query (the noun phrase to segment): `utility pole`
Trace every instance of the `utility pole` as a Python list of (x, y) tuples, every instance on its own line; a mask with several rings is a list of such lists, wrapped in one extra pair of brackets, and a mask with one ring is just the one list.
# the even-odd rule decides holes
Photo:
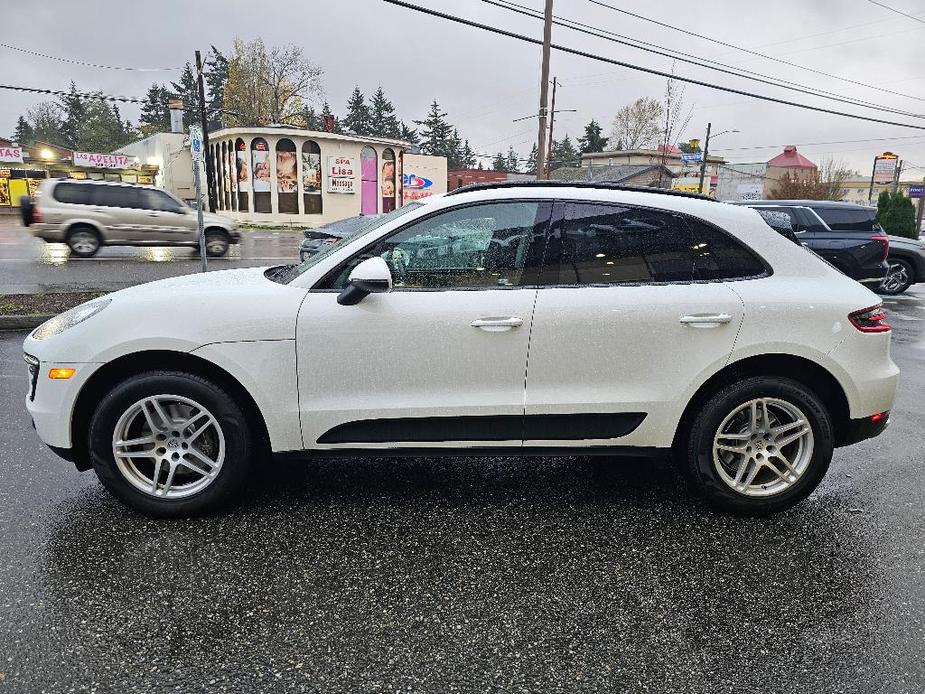
[[(200, 51), (195, 50), (195, 60), (197, 73), (198, 93), (200, 105), (200, 123), (202, 130), (203, 146), (205, 161), (207, 192), (206, 196), (210, 212), (216, 212), (216, 206), (214, 198), (215, 189), (214, 172), (214, 163), (210, 155), (209, 136), (207, 124), (207, 117), (203, 77), (202, 61)], [(197, 198), (198, 207), (202, 205), (201, 198)]]
[(557, 83), (557, 77), (553, 77), (552, 86), (553, 86), (551, 100), (551, 105), (549, 113), (549, 127), (547, 155), (545, 175), (545, 178), (549, 179), (549, 174), (552, 168), (553, 137), (555, 114), (555, 110)]
[(897, 193), (902, 170), (904, 162), (903, 160), (899, 160), (894, 174), (894, 179), (892, 189), (894, 195)]
[(878, 157), (875, 156), (872, 171), (869, 190), (868, 201), (869, 207), (872, 203), (872, 199), (874, 187)]
[(711, 130), (711, 123), (708, 123), (700, 170), (699, 185), (698, 189), (701, 194), (704, 194), (704, 184), (707, 160), (709, 150), (709, 146)]
[(544, 33), (541, 70), (539, 116), (536, 169), (538, 179), (544, 178), (546, 169), (547, 101), (548, 96), (550, 51), (552, 24), (553, 0), (545, 0)]

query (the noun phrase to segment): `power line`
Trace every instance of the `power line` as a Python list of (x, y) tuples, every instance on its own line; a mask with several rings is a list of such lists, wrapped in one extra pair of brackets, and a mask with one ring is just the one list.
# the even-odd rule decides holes
[(889, 6), (876, 0), (868, 0), (870, 3), (878, 6), (900, 15), (921, 23), (925, 24), (925, 20), (908, 13), (899, 10)]
[(119, 66), (115, 66), (93, 63), (50, 55), (0, 42), (0, 47), (21, 52), (27, 54), (66, 63), (98, 68), (104, 69), (124, 71), (149, 72), (176, 71), (182, 70), (182, 67), (148, 68), (142, 68)]
[(666, 28), (705, 40), (739, 51), (786, 65), (805, 70), (823, 76), (890, 94), (920, 101), (925, 101), (925, 98), (915, 96), (886, 89), (822, 71), (745, 48), (730, 43), (681, 28), (622, 9), (598, 0), (587, 0), (599, 6)]
[[(578, 21), (556, 16), (553, 23), (575, 31), (658, 55), (719, 72), (813, 96), (843, 103), (916, 118), (925, 118), (925, 115), (885, 106), (817, 88), (752, 71), (734, 67), (720, 62), (668, 48), (591, 26)], [(543, 18), (530, 8), (507, 0), (481, 0), (484, 2), (520, 14), (537, 19)]]
[[(902, 127), (919, 130), (925, 130), (925, 126), (887, 120), (810, 105), (737, 89), (674, 74), (609, 58), (557, 44), (551, 44), (552, 48), (562, 52), (618, 66), (716, 90), (745, 96), (764, 101), (869, 122)], [(400, 0), (383, 0), (384, 2), (408, 9), (511, 38), (535, 45), (543, 43), (537, 39), (419, 6)]]
[(141, 99), (128, 97), (105, 95), (101, 93), (73, 92), (69, 91), (34, 88), (0, 84), (1, 89), (31, 93), (35, 93), (62, 96), (76, 96), (80, 98), (91, 100), (98, 100), (140, 104), (146, 103)]
[(716, 148), (716, 151), (721, 151), (725, 152), (734, 151), (741, 151), (767, 149), (775, 149), (791, 145), (799, 147), (822, 146), (848, 144), (854, 144), (875, 142), (922, 139), (920, 134), (915, 136), (902, 136), (839, 141), (798, 143), (788, 142), (790, 143), (758, 146)]

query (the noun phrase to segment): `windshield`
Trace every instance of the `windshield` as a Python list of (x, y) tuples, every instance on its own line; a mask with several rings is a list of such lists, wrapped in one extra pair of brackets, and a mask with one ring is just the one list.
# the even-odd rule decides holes
[(293, 265), (281, 266), (268, 270), (266, 274), (267, 278), (285, 285), (290, 282), (328, 256), (342, 248), (343, 246), (408, 213), (423, 206), (420, 202), (411, 202), (388, 213), (370, 218), (367, 225), (362, 226), (349, 235), (329, 245), (325, 246), (323, 250), (309, 257), (299, 265)]

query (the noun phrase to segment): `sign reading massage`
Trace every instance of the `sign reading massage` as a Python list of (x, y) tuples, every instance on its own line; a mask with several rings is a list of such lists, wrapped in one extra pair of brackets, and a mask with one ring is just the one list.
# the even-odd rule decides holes
[(73, 152), (73, 162), (75, 166), (95, 168), (109, 168), (113, 169), (128, 168), (133, 164), (133, 158), (125, 155), (108, 154), (81, 152)]
[(5, 162), (23, 163), (23, 152), (22, 148), (18, 146), (14, 147), (10, 146), (0, 146), (0, 161)]
[(354, 157), (329, 156), (328, 159), (327, 182), (327, 192), (334, 193), (349, 193), (351, 194), (356, 192), (355, 179), (356, 170)]

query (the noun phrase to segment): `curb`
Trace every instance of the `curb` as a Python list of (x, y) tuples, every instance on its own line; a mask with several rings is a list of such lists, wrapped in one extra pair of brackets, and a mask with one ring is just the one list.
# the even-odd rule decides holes
[(4, 331), (33, 329), (54, 316), (56, 314), (28, 314), (26, 315), (0, 315), (0, 331)]

